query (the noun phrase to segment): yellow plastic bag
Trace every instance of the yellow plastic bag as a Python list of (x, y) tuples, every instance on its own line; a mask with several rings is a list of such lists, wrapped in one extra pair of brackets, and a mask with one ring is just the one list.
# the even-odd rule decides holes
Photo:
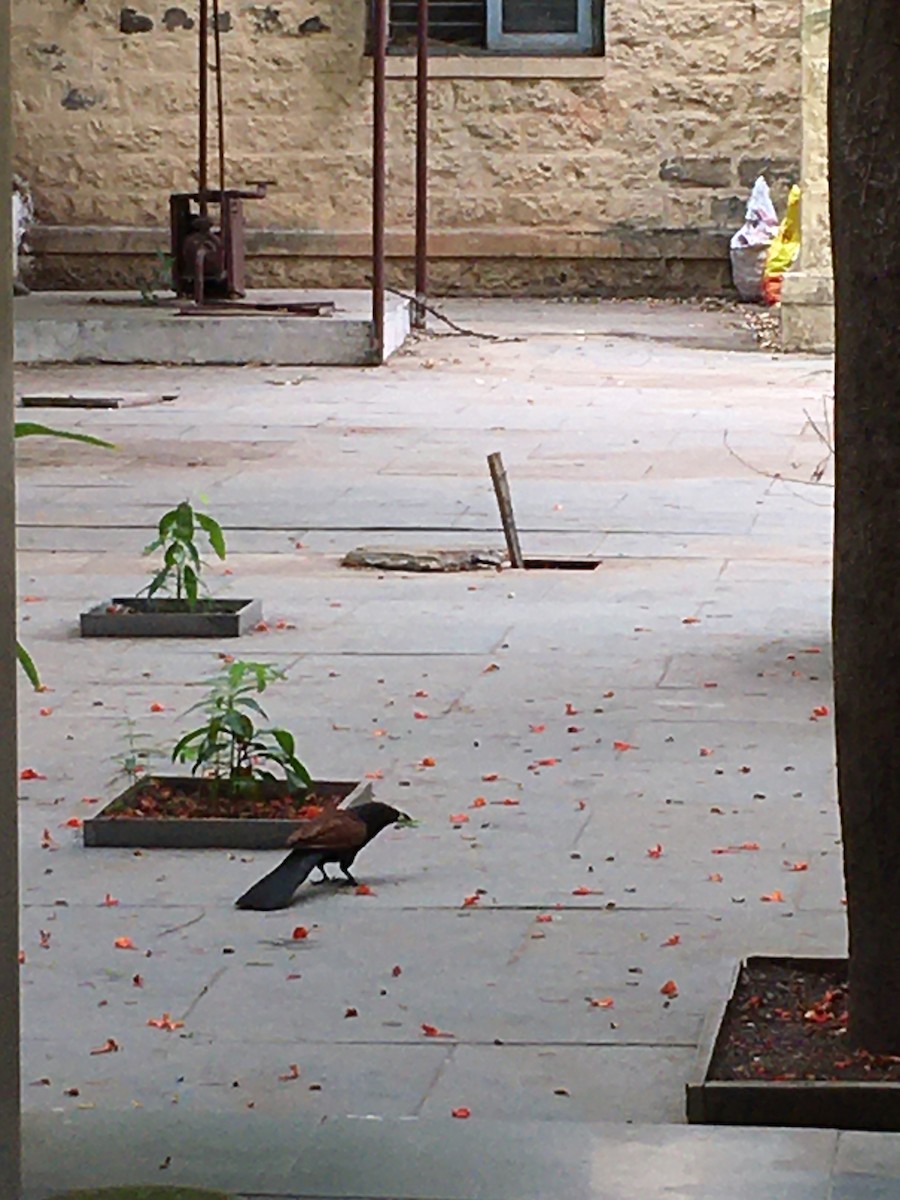
[(763, 280), (763, 294), (768, 303), (774, 305), (780, 301), (783, 276), (796, 260), (800, 250), (800, 213), (801, 189), (797, 184), (790, 189), (786, 213), (772, 242), (767, 255)]

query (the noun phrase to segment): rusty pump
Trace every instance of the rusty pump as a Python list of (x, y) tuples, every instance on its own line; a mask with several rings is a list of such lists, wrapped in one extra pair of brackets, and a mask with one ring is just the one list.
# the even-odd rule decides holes
[[(199, 308), (210, 302), (234, 300), (245, 295), (245, 239), (243, 200), (265, 198), (268, 182), (257, 182), (251, 190), (226, 189), (223, 81), (219, 0), (199, 0), (199, 89), (198, 188), (196, 192), (175, 193), (170, 196), (172, 287), (179, 297), (191, 297)], [(208, 138), (209, 132), (209, 33), (214, 37), (215, 54), (214, 71), (216, 87), (219, 188), (209, 188)]]

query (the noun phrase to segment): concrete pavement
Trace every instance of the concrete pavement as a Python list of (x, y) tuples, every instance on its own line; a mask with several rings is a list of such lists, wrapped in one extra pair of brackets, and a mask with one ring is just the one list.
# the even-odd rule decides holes
[[(414, 1120), (437, 1139), (571, 1137), (607, 1146), (600, 1122), (666, 1125), (683, 1121), (683, 1092), (704, 1017), (723, 992), (735, 957), (763, 951), (839, 955), (845, 948), (831, 721), (812, 712), (829, 704), (830, 489), (804, 485), (824, 452), (808, 418), (818, 420), (832, 385), (828, 360), (763, 354), (732, 312), (687, 305), (458, 303), (447, 308), (457, 320), (521, 342), (428, 337), (378, 369), (47, 368), (22, 370), (18, 387), (179, 392), (162, 407), (43, 415), (48, 421), (115, 440), (117, 453), (31, 439), (20, 447), (21, 631), (54, 692), (22, 696), (21, 763), (48, 777), (22, 784), (25, 1105), (42, 1149), (54, 1128), (78, 1140), (100, 1122), (140, 1114), (129, 1139), (160, 1122), (245, 1132), (251, 1146), (264, 1128), (369, 1130), (372, 1117), (390, 1124), (389, 1144)], [(222, 651), (284, 664), (290, 680), (267, 694), (271, 717), (294, 728), (302, 754), (318, 776), (353, 778), (377, 771), (376, 794), (421, 818), (421, 828), (385, 835), (357, 863), (374, 896), (314, 888), (284, 914), (236, 913), (230, 903), (276, 856), (86, 850), (66, 820), (96, 811), (84, 798), (107, 798), (127, 716), (160, 747), (169, 746)], [(188, 494), (225, 524), (231, 551), (226, 569), (211, 568), (220, 594), (262, 596), (271, 630), (231, 644), (80, 641), (78, 611), (146, 580), (142, 548), (155, 516)], [(502, 544), (484, 455), (504, 452), (526, 553), (601, 556), (598, 571), (407, 575), (342, 570), (339, 557), (359, 544), (453, 548)], [(418, 1195), (408, 1174), (362, 1193), (332, 1142), (324, 1151), (336, 1192), (300, 1175), (296, 1195)], [(34, 1186), (66, 1182), (41, 1149)], [(660, 1195), (720, 1196), (693, 1180)], [(146, 1026), (165, 1011), (185, 1024), (173, 1033)], [(716, 856), (713, 850), (757, 842), (760, 849)], [(212, 1180), (254, 1194), (246, 1178)], [(680, 994), (669, 1003), (659, 989), (672, 978)], [(92, 1056), (111, 1037), (121, 1049)], [(453, 1036), (425, 1037), (423, 1024)], [(114, 948), (127, 935), (138, 951)]]

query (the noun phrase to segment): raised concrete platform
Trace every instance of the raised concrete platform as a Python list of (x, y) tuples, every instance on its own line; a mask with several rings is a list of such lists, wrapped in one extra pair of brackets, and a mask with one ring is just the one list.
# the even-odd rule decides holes
[[(262, 290), (248, 293), (249, 302), (282, 303), (326, 299), (334, 301), (337, 310), (332, 316), (306, 317), (272, 312), (205, 316), (178, 315), (183, 303), (168, 297), (155, 304), (143, 302), (139, 293), (40, 292), (15, 300), (15, 360), (17, 364), (78, 363), (204, 365), (377, 365), (372, 345), (371, 296), (367, 290), (308, 291)], [(390, 295), (386, 300), (384, 360), (402, 345), (410, 330), (409, 301)]]

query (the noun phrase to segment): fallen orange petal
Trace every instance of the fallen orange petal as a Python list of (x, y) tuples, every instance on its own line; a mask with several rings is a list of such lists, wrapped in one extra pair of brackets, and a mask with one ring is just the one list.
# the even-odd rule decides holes
[(573, 890), (572, 895), (579, 896), (583, 896), (597, 894), (602, 894), (602, 892), (583, 885), (581, 885)]
[(290, 1064), (289, 1069), (287, 1074), (283, 1074), (278, 1077), (280, 1081), (291, 1081), (300, 1078), (300, 1071), (297, 1064)]
[(560, 760), (555, 757), (546, 757), (538, 760), (537, 765), (540, 766), (553, 766), (558, 764)]
[(816, 719), (826, 717), (830, 715), (830, 708), (826, 705), (820, 705), (812, 709), (811, 719)]
[(809, 865), (807, 861), (798, 861), (793, 863), (787, 862), (784, 864), (789, 871), (794, 872), (803, 872), (808, 870)]
[(537, 923), (550, 923), (554, 920), (552, 914), (548, 913), (542, 913), (536, 915), (535, 919)]
[(53, 709), (49, 707), (39, 709), (39, 715), (42, 717), (47, 717), (53, 714)]
[(45, 600), (45, 597), (40, 596), (36, 595), (26, 595), (21, 598), (24, 603), (30, 603), (41, 602)]
[(28, 767), (21, 770), (18, 777), (23, 781), (42, 780), (46, 780), (47, 776), (39, 772), (32, 768)]
[(173, 1031), (184, 1027), (184, 1022), (173, 1020), (168, 1012), (164, 1012), (161, 1018), (149, 1018), (146, 1023), (148, 1026), (168, 1031)]
[(471, 806), (470, 807), (475, 809), (484, 807), (487, 805), (487, 801), (485, 797), (480, 796), (475, 798)]
[(678, 997), (678, 987), (674, 980), (669, 980), (664, 983), (660, 989), (660, 993), (665, 996), (672, 998)]
[(723, 876), (718, 873), (710, 873), (708, 876), (708, 881), (716, 883), (720, 883), (723, 882)]
[(83, 823), (82, 819), (77, 817), (72, 817), (61, 824), (61, 827), (80, 828), (82, 827)]
[(709, 748), (705, 747), (701, 747), (699, 751), (699, 757), (707, 757), (712, 756), (713, 750)]
[(520, 800), (515, 798), (510, 797), (506, 797), (499, 802), (500, 805), (509, 807), (514, 806), (520, 806)]
[(355, 889), (355, 894), (361, 896), (371, 896), (375, 895), (373, 890), (368, 884), (360, 884)]
[(365, 773), (365, 778), (373, 780), (378, 780), (383, 779), (384, 775), (383, 771), (379, 769)]
[(471, 1111), (468, 1107), (462, 1106), (456, 1108), (451, 1111), (451, 1117), (459, 1119), (467, 1119), (471, 1117)]
[(424, 757), (419, 764), (423, 767), (428, 768), (436, 766), (436, 760), (431, 757)]
[(413, 713), (415, 720), (428, 720), (428, 714), (423, 711), (417, 710)]
[(679, 934), (672, 934), (660, 946), (665, 947), (674, 946), (680, 944), (681, 939)]
[(530, 732), (537, 734), (543, 733), (546, 729), (546, 724), (543, 723), (539, 724), (530, 724), (529, 727)]
[(481, 778), (483, 782), (490, 782), (497, 781), (500, 776), (496, 773), (486, 773), (488, 774), (483, 774)]
[(450, 822), (455, 825), (467, 823), (469, 822), (469, 816), (465, 813), (458, 813), (456, 814), (450, 814), (449, 817)]
[(421, 1030), (426, 1037), (437, 1038), (452, 1038), (456, 1036), (452, 1033), (440, 1030), (437, 1026), (425, 1023), (421, 1023)]
[(467, 895), (463, 901), (463, 907), (472, 907), (478, 905), (481, 899), (480, 895), (476, 893), (476, 894)]
[(133, 950), (137, 949), (132, 939), (126, 936), (122, 936), (114, 940), (114, 944), (115, 948), (122, 949)]
[(604, 997), (602, 998), (589, 998), (589, 1003), (591, 1007), (605, 1009), (610, 1009), (614, 1007), (614, 999), (611, 997)]
[(618, 751), (626, 751), (634, 748), (632, 744), (626, 741), (617, 740), (613, 742), (613, 748)]
[(108, 1038), (102, 1047), (96, 1048), (90, 1050), (90, 1055), (94, 1056), (117, 1052), (120, 1048), (116, 1040), (112, 1038)]
[(571, 702), (566, 702), (564, 711), (566, 716), (572, 716), (577, 715), (579, 710), (575, 708)]
[(663, 848), (661, 844), (657, 843), (656, 845), (647, 849), (647, 856), (653, 859), (657, 859), (661, 857), (663, 853)]
[(296, 926), (291, 934), (292, 940), (304, 940), (309, 936), (309, 932), (307, 928), (302, 926)]
[(42, 848), (50, 849), (54, 848), (56, 844), (49, 830), (45, 828), (42, 833), (41, 844)]
[(429, 694), (426, 690), (420, 689), (414, 692), (414, 696), (417, 698), (427, 698)]
[(779, 903), (784, 902), (784, 896), (780, 890), (775, 890), (770, 893), (764, 894), (759, 898), (765, 902), (772, 902)]
[(700, 622), (700, 618), (694, 617), (687, 617), (682, 619), (682, 624), (687, 625), (695, 624)]
[(155, 701), (150, 704), (150, 711), (153, 713), (159, 713), (165, 711), (165, 705), (157, 701)]

